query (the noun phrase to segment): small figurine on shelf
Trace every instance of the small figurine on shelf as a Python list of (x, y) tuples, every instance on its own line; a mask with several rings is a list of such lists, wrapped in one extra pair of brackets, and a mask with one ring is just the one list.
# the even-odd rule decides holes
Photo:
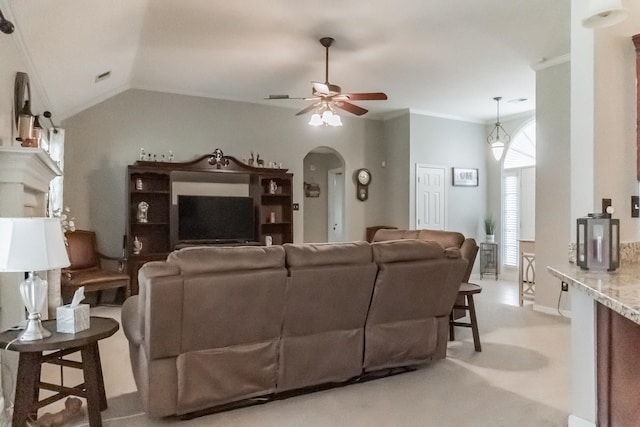
[(256, 157), (256, 162), (258, 167), (264, 167), (264, 160), (260, 158), (259, 152)]
[(141, 253), (143, 247), (143, 243), (139, 240), (137, 236), (134, 237), (133, 246), (133, 254), (138, 255)]
[(168, 162), (173, 162), (174, 156), (173, 152), (171, 151), (173, 150), (169, 150), (168, 155)]
[(143, 190), (143, 183), (142, 178), (137, 177), (135, 181), (135, 189), (139, 191), (142, 190)]
[(276, 194), (276, 192), (278, 188), (277, 184), (275, 180), (270, 180), (269, 185), (269, 194)]
[(145, 160), (145, 152), (144, 148), (140, 148), (140, 151), (139, 160)]
[(251, 155), (248, 161), (248, 165), (251, 166), (255, 165), (254, 164), (254, 155), (253, 151), (251, 151)]
[(148, 221), (148, 211), (149, 205), (146, 201), (142, 201), (138, 204), (137, 211), (137, 221), (140, 223), (147, 223)]

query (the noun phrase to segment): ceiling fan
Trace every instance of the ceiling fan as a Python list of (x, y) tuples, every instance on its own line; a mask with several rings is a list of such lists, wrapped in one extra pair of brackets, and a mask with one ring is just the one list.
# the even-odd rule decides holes
[[(387, 100), (387, 96), (384, 92), (361, 93), (342, 93), (340, 86), (329, 83), (328, 75), (329, 69), (329, 47), (333, 44), (334, 39), (330, 37), (324, 37), (319, 40), (321, 45), (325, 47), (326, 51), (325, 83), (312, 82), (312, 97), (308, 98), (292, 98), (287, 95), (269, 95), (269, 99), (303, 99), (313, 101), (310, 105), (295, 115), (302, 115), (315, 110), (315, 113), (310, 124), (313, 124), (315, 116), (317, 113), (319, 122), (314, 124), (323, 124), (319, 116), (335, 115), (335, 108), (341, 109), (353, 114), (360, 116), (368, 112), (368, 110), (352, 103), (349, 101), (383, 100)], [(332, 124), (332, 123), (325, 120), (325, 123)]]

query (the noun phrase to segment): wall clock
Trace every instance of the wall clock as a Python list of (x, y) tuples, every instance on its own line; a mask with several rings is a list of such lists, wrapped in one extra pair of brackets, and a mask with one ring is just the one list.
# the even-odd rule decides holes
[(369, 170), (365, 168), (362, 168), (356, 171), (357, 193), (357, 200), (364, 201), (368, 199), (368, 187), (371, 181), (371, 174)]

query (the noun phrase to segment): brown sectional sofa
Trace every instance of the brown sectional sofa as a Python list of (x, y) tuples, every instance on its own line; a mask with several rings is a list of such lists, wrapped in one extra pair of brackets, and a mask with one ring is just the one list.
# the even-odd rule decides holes
[(266, 397), (283, 392), (326, 383), (342, 382), (379, 369), (413, 365), (445, 357), (449, 315), (467, 266), (458, 249), (444, 249), (439, 243), (408, 239), (375, 243), (312, 244), (263, 247), (206, 247), (188, 248), (171, 253), (166, 261), (146, 263), (139, 272), (140, 294), (127, 299), (122, 310), (123, 329), (129, 341), (132, 369), (145, 410), (149, 416), (181, 415), (259, 396)]

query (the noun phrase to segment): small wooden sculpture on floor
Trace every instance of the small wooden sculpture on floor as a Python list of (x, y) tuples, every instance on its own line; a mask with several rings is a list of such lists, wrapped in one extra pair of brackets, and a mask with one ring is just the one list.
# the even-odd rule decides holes
[(68, 424), (68, 422), (82, 413), (82, 402), (80, 399), (73, 397), (68, 397), (65, 402), (65, 408), (55, 413), (51, 413), (47, 412), (37, 419), (35, 425), (39, 427), (60, 427)]

